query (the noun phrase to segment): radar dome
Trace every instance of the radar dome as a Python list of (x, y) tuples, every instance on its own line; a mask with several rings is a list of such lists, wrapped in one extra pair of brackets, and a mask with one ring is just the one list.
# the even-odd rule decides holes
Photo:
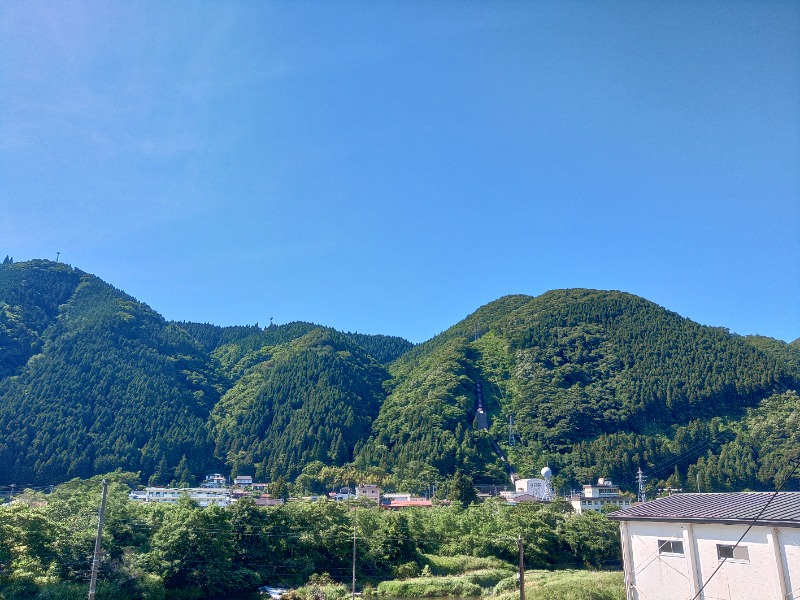
[(552, 472), (550, 468), (548, 467), (544, 467), (541, 471), (541, 475), (545, 480), (549, 480), (552, 476)]

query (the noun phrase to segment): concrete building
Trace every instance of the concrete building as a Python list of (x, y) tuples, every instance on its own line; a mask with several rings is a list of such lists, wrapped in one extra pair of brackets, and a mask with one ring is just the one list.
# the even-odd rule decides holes
[(372, 500), (379, 504), (380, 501), (380, 490), (378, 486), (373, 484), (363, 484), (356, 487), (356, 499), (367, 499)]
[(629, 507), (633, 504), (634, 496), (621, 493), (620, 488), (612, 483), (610, 479), (601, 477), (596, 485), (588, 484), (583, 486), (582, 493), (572, 496), (570, 501), (576, 513), (581, 514), (586, 511), (601, 511), (604, 507), (609, 506), (618, 509), (623, 509)]
[(549, 491), (547, 482), (543, 479), (537, 478), (531, 478), (529, 479), (517, 479), (514, 483), (516, 493), (527, 494), (540, 499), (549, 499)]
[(785, 600), (798, 597), (800, 586), (800, 492), (763, 493), (759, 492), (718, 494), (679, 494), (636, 505), (608, 515), (612, 519), (620, 522), (627, 600), (660, 600), (687, 599)]
[(253, 487), (253, 480), (252, 476), (246, 475), (238, 475), (234, 480), (234, 485), (238, 486), (247, 487)]

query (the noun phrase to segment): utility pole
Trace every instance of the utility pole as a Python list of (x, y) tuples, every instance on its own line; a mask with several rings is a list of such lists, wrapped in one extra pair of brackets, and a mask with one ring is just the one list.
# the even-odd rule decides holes
[(95, 598), (97, 576), (99, 567), (101, 546), (101, 539), (107, 493), (107, 481), (103, 478), (102, 483), (103, 486), (97, 534), (93, 558), (92, 564), (90, 584), (88, 600), (94, 600)]
[(357, 517), (357, 513), (354, 507), (353, 518), (353, 538), (352, 561), (352, 599), (355, 600), (356, 588), (356, 545)]
[(519, 533), (517, 540), (519, 555), (519, 570), (520, 592), (520, 600), (525, 600), (525, 594), (524, 571), (524, 552), (522, 535)]
[(637, 477), (639, 496), (639, 501), (643, 503), (647, 501), (646, 492), (644, 484), (646, 477), (643, 473), (640, 466), (637, 473)]

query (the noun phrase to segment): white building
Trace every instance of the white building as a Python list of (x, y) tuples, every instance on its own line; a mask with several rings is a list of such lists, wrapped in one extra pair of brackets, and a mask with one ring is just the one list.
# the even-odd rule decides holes
[(619, 521), (628, 600), (718, 599), (757, 600), (786, 600), (798, 597), (800, 586), (800, 492), (763, 493), (759, 492), (718, 494), (679, 494), (644, 503), (610, 514), (609, 518)]
[(213, 474), (205, 476), (205, 481), (201, 483), (201, 487), (206, 488), (222, 488), (226, 486), (226, 478), (218, 473)]
[(618, 509), (623, 509), (631, 506), (633, 502), (633, 496), (622, 494), (619, 487), (613, 484), (611, 480), (606, 478), (599, 478), (597, 485), (588, 484), (583, 486), (583, 491), (579, 494), (571, 497), (570, 501), (576, 514), (581, 514), (586, 511), (601, 511), (605, 506), (609, 505)]
[(246, 475), (238, 475), (234, 480), (234, 485), (239, 486), (245, 487), (249, 487), (253, 486), (253, 480), (252, 476)]
[(548, 484), (544, 479), (536, 478), (532, 478), (528, 479), (518, 479), (514, 482), (515, 486), (515, 493), (527, 494), (539, 499), (549, 499), (550, 494)]
[(132, 492), (129, 496), (130, 500), (135, 500), (147, 502), (156, 502), (177, 503), (182, 495), (186, 495), (203, 507), (214, 505), (221, 506), (228, 506), (231, 502), (229, 490), (220, 488), (176, 488), (148, 487), (141, 491)]
[(384, 503), (389, 502), (406, 502), (411, 500), (413, 496), (409, 493), (383, 493), (382, 496)]

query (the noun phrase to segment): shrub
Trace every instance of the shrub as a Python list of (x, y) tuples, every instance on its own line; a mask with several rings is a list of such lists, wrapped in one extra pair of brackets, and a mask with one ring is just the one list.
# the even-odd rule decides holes
[(393, 569), (393, 574), (396, 579), (406, 579), (419, 577), (420, 573), (419, 566), (414, 562), (408, 562), (399, 565)]

